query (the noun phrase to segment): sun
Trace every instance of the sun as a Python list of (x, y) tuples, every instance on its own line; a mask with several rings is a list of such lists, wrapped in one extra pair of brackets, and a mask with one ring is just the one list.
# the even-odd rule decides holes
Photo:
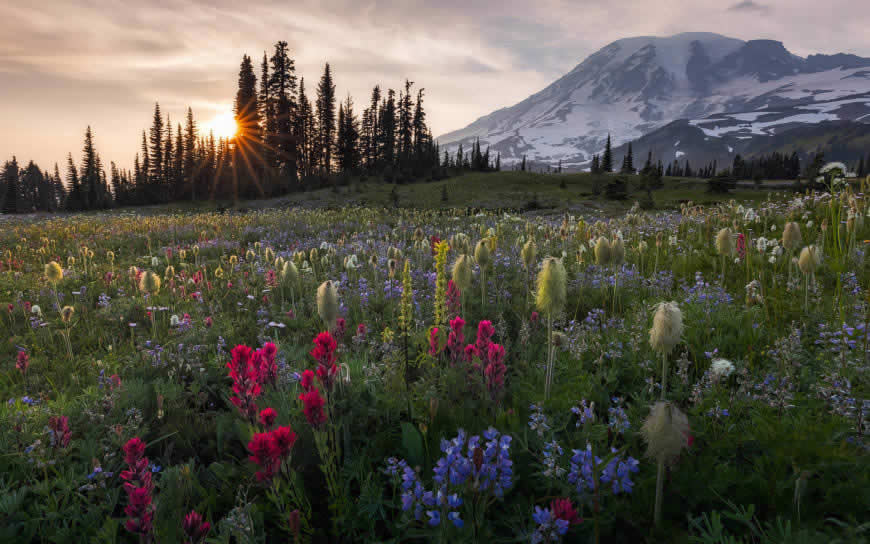
[(229, 139), (235, 136), (238, 130), (237, 123), (232, 112), (224, 112), (218, 114), (207, 123), (205, 128), (209, 131), (213, 131), (216, 137), (220, 138)]

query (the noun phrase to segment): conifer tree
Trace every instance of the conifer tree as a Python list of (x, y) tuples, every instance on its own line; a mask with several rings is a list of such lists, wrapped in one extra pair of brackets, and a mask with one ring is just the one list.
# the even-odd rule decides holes
[(189, 107), (187, 112), (184, 136), (183, 158), (182, 165), (182, 176), (190, 194), (191, 200), (196, 200), (198, 195), (197, 187), (198, 185), (197, 172), (195, 171), (196, 161), (196, 151), (197, 129), (193, 116), (192, 109)]
[(63, 183), (60, 174), (58, 165), (55, 161), (53, 181), (54, 189), (55, 210), (61, 209), (64, 207), (66, 195)]
[(294, 121), (295, 126), (294, 130), (299, 160), (299, 170), (303, 178), (312, 175), (313, 171), (313, 154), (314, 122), (311, 103), (305, 92), (304, 77), (300, 79), (297, 112)]
[(162, 176), (163, 186), (161, 190), (162, 201), (167, 201), (171, 199), (173, 195), (174, 185), (173, 181), (174, 149), (174, 144), (171, 120), (167, 114), (163, 156), (163, 172)]
[(274, 53), (270, 59), (271, 69), (268, 88), (270, 100), (274, 101), (273, 112), (274, 135), (273, 146), (280, 175), (294, 182), (297, 176), (297, 162), (299, 153), (297, 145), (299, 133), (294, 134), (294, 128), (298, 130), (300, 124), (305, 122), (294, 118), (297, 109), (296, 100), (297, 79), (295, 72), (295, 62), (289, 55), (287, 41), (280, 41), (275, 44)]
[(398, 140), (399, 162), (403, 167), (406, 167), (410, 159), (412, 153), (413, 139), (412, 114), (411, 88), (413, 83), (406, 79), (404, 92), (400, 93), (398, 112)]
[(601, 170), (606, 173), (610, 173), (613, 172), (612, 152), (611, 145), (611, 138), (609, 133), (608, 135), (605, 148), (604, 153), (601, 159)]
[(354, 112), (352, 99), (349, 94), (345, 101), (339, 106), (339, 114), (338, 131), (336, 151), (340, 170), (344, 172), (351, 172), (357, 168), (359, 160), (358, 156), (359, 124)]
[(380, 140), (379, 107), (381, 99), (381, 93), (380, 86), (376, 85), (373, 89), (370, 98), (370, 106), (365, 110), (363, 131), (364, 137), (363, 143), (366, 167), (372, 172), (376, 169), (379, 158), (378, 144)]
[(412, 122), (413, 134), (413, 141), (415, 160), (421, 162), (424, 149), (428, 140), (428, 133), (425, 118), (425, 112), (423, 108), (423, 104), (424, 88), (418, 89), (413, 118)]
[(317, 88), (316, 108), (317, 128), (317, 145), (321, 171), (326, 174), (331, 173), (335, 131), (335, 88), (329, 63), (326, 63), (323, 74)]
[[(155, 107), (152, 125), (150, 130), (149, 139), (150, 144), (148, 160), (149, 160), (149, 182), (153, 187), (161, 184), (163, 180), (164, 169), (163, 154), (163, 147), (164, 143), (163, 138), (164, 129), (163, 120), (160, 109), (159, 103), (155, 103)], [(152, 187), (152, 196), (159, 196), (159, 189)]]
[(82, 161), (81, 176), (80, 182), (82, 187), (82, 194), (81, 209), (87, 210), (102, 207), (102, 201), (100, 171), (99, 159), (95, 147), (92, 130), (89, 125), (86, 130)]
[(5, 187), (5, 193), (3, 211), (7, 214), (16, 213), (22, 211), (19, 207), (19, 186), (20, 170), (15, 156), (13, 156), (11, 161), (8, 161), (4, 164), (3, 179)]
[(382, 100), (379, 111), (379, 136), (378, 140), (379, 158), (379, 162), (385, 166), (393, 164), (395, 159), (396, 125), (396, 116), (395, 93), (394, 89), (388, 89), (386, 98)]
[(234, 108), (235, 118), (238, 129), (234, 139), (235, 146), (232, 151), (231, 165), (233, 176), (233, 187), (231, 194), (234, 200), (243, 197), (260, 196), (264, 194), (262, 186), (256, 177), (257, 173), (253, 166), (254, 162), (260, 155), (259, 143), (260, 139), (259, 113), (256, 84), (256, 80), (251, 59), (248, 55), (243, 55), (238, 78), (238, 89), (236, 95)]

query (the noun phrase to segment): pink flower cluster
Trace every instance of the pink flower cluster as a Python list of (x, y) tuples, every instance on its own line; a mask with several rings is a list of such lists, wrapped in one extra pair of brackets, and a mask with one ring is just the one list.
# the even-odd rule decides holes
[(458, 316), (461, 312), (461, 293), (458, 287), (452, 279), (448, 281), (446, 296), (446, 303), (448, 316)]
[[(492, 341), (495, 330), (491, 322), (486, 320), (479, 322), (477, 336), (475, 342), (463, 346), (465, 340), (463, 329), (466, 323), (460, 316), (450, 320), (450, 331), (448, 335), (446, 349), (450, 363), (454, 366), (459, 360), (469, 364), (472, 372), (482, 373), (486, 381), (487, 388), (493, 399), (503, 390), (506, 371), (504, 360), (506, 354), (503, 346)], [(438, 345), (438, 329), (434, 327), (430, 333), (430, 347), (429, 354), (436, 357), (441, 350)]]
[(145, 444), (137, 437), (129, 440), (123, 447), (128, 468), (120, 473), (128, 503), (124, 511), (128, 518), (124, 526), (129, 532), (142, 535), (149, 535), (152, 529), (153, 513), (152, 496), (153, 486), (148, 458), (144, 456)]
[(24, 350), (20, 350), (17, 355), (16, 364), (16, 368), (23, 374), (25, 374), (28, 368), (29, 364), (29, 356)]
[(182, 524), (182, 528), (187, 538), (184, 544), (198, 544), (204, 540), (210, 530), (211, 526), (209, 522), (205, 520), (200, 514), (193, 510), (185, 516)]
[(339, 372), (339, 368), (335, 363), (337, 359), (337, 343), (329, 332), (321, 332), (314, 340), (315, 347), (310, 351), (310, 355), (314, 358), (318, 365), (316, 372), (318, 378), (328, 392), (330, 391)]
[(746, 257), (746, 238), (743, 233), (739, 233), (737, 236), (736, 248), (736, 252), (739, 259), (742, 260)]
[(450, 331), (448, 334), (447, 349), (450, 361), (454, 364), (459, 361), (463, 354), (464, 348), (462, 347), (465, 341), (463, 330), (466, 322), (460, 317), (456, 317), (449, 322), (450, 327)]
[(227, 365), (230, 371), (229, 375), (233, 382), (233, 391), (235, 395), (230, 399), (243, 415), (253, 420), (257, 413), (256, 399), (262, 392), (262, 384), (274, 384), (277, 378), (277, 365), (275, 360), (277, 352), (276, 346), (272, 343), (266, 343), (262, 348), (255, 351), (244, 345), (238, 345), (231, 350), (231, 360)]
[(49, 427), (51, 430), (53, 435), (52, 446), (59, 448), (66, 448), (69, 444), (71, 437), (71, 435), (68, 424), (68, 417), (64, 416), (53, 416), (49, 418)]
[(315, 373), (308, 368), (302, 374), (300, 381), (303, 392), (298, 397), (303, 403), (303, 411), (306, 418), (310, 425), (314, 427), (318, 427), (326, 421), (327, 417), (323, 409), (325, 405), (325, 400), (321, 395), (318, 389), (314, 387)]
[(262, 469), (256, 473), (257, 481), (267, 481), (272, 479), (280, 470), (283, 460), (289, 456), (297, 437), (296, 433), (292, 431), (292, 428), (288, 425), (267, 432), (255, 434), (248, 444), (248, 448), (251, 453), (249, 459)]

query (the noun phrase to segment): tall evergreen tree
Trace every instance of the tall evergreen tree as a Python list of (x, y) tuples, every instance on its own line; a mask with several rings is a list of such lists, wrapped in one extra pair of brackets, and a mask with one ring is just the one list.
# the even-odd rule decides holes
[(304, 78), (300, 79), (297, 111), (294, 121), (294, 132), (298, 152), (299, 162), (298, 168), (303, 177), (307, 177), (312, 175), (315, 161), (314, 148), (314, 133), (315, 123), (311, 103), (305, 92)]
[(187, 187), (186, 192), (189, 192), (191, 200), (196, 200), (198, 196), (197, 185), (198, 187), (198, 173), (196, 170), (196, 152), (197, 130), (195, 121), (193, 117), (192, 109), (188, 107), (184, 135), (182, 169), (182, 176)]
[(19, 208), (19, 189), (20, 169), (15, 156), (13, 156), (11, 161), (7, 161), (4, 165), (3, 174), (3, 179), (5, 187), (5, 193), (3, 211), (8, 214), (24, 211)]
[(398, 112), (398, 141), (399, 163), (406, 166), (410, 159), (412, 152), (413, 141), (412, 112), (411, 89), (413, 83), (406, 79), (404, 92), (400, 93)]
[(396, 114), (395, 91), (392, 89), (388, 89), (386, 98), (382, 100), (379, 111), (379, 131), (378, 146), (379, 162), (384, 165), (390, 165), (394, 163), (396, 156), (395, 150), (396, 136)]
[(416, 161), (421, 161), (424, 150), (428, 142), (428, 132), (425, 119), (426, 116), (423, 107), (424, 88), (420, 88), (417, 92), (417, 95), (412, 123), (413, 133), (413, 142), (415, 158)]
[(611, 144), (611, 137), (609, 133), (608, 135), (605, 148), (604, 153), (602, 157), (600, 166), (602, 171), (606, 173), (610, 173), (613, 172), (613, 164)]
[[(272, 110), (274, 129), (272, 143), (273, 150), (276, 154), (277, 165), (282, 176), (294, 182), (297, 176), (298, 140), (298, 133), (294, 133), (294, 128), (298, 129), (300, 125), (298, 119), (294, 119), (296, 112), (296, 96), (297, 80), (295, 72), (295, 62), (289, 55), (287, 41), (280, 41), (275, 44), (274, 53), (270, 59), (271, 67), (268, 87), (270, 100), (274, 103)], [(269, 121), (267, 117), (267, 126)]]
[(354, 112), (352, 99), (349, 94), (344, 102), (339, 106), (339, 117), (337, 143), (336, 149), (340, 170), (344, 172), (350, 172), (355, 170), (359, 163), (358, 147), (359, 137), (359, 123)]
[(260, 110), (261, 130), (262, 152), (262, 160), (266, 169), (269, 170), (277, 166), (277, 155), (276, 153), (278, 141), (276, 137), (277, 128), (274, 108), (275, 104), (271, 92), (268, 56), (264, 50), (261, 66), (261, 74), (259, 82), (259, 94), (258, 99)]
[(104, 207), (105, 203), (104, 196), (104, 185), (101, 175), (101, 171), (100, 160), (96, 150), (93, 137), (93, 133), (89, 125), (86, 130), (83, 152), (81, 174), (80, 182), (82, 187), (82, 210), (94, 209)]
[(238, 86), (234, 107), (235, 118), (238, 128), (234, 141), (235, 145), (232, 150), (231, 164), (233, 175), (233, 183), (232, 196), (234, 200), (243, 197), (262, 196), (264, 192), (254, 165), (256, 161), (260, 156), (260, 123), (256, 80), (251, 59), (248, 55), (244, 55), (239, 69)]
[(175, 143), (173, 153), (173, 163), (172, 172), (174, 189), (173, 193), (177, 199), (186, 197), (187, 185), (183, 176), (184, 170), (184, 138), (182, 126), (178, 122), (176, 130)]
[(370, 98), (370, 104), (365, 113), (363, 131), (363, 144), (366, 167), (372, 171), (376, 169), (379, 158), (378, 146), (380, 139), (380, 126), (379, 109), (381, 98), (381, 93), (380, 86), (376, 85), (373, 89)]
[(162, 199), (166, 201), (170, 200), (174, 195), (173, 171), (174, 163), (174, 144), (172, 126), (170, 118), (167, 114), (163, 156), (163, 175), (162, 173), (163, 186), (161, 191)]
[(633, 143), (629, 142), (627, 152), (624, 158), (623, 166), (620, 173), (629, 174), (634, 174), (635, 170), (633, 162), (633, 155), (632, 144)]
[(66, 193), (60, 174), (57, 162), (55, 161), (53, 181), (54, 189), (55, 209), (62, 209), (65, 203)]
[(70, 152), (67, 159), (67, 178), (68, 194), (66, 208), (74, 211), (83, 209), (83, 192), (81, 182), (79, 178), (77, 168)]
[(316, 110), (317, 124), (317, 145), (321, 171), (327, 174), (331, 173), (335, 131), (335, 88), (329, 63), (326, 63), (323, 74), (317, 88)]
[[(163, 138), (164, 130), (163, 120), (160, 108), (159, 103), (155, 103), (155, 107), (152, 125), (150, 130), (149, 139), (150, 145), (148, 158), (150, 167), (149, 172), (149, 183), (155, 186), (162, 184), (164, 172), (163, 151), (164, 142)], [(154, 197), (159, 197), (160, 191), (154, 186), (152, 193)]]

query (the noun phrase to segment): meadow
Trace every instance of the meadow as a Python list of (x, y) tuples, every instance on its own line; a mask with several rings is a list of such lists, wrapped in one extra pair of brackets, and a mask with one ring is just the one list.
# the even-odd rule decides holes
[[(725, 201), (667, 186), (656, 196), (660, 209), (644, 211), (632, 205), (565, 207), (583, 189), (549, 175), (537, 198), (554, 206), (550, 213), (469, 212), (464, 203), (510, 207), (521, 201), (452, 181), (401, 187), (400, 201), (415, 208), (388, 208), (389, 186), (366, 193), (367, 202), (341, 209), (303, 207), (295, 195), (283, 207), (234, 212), (158, 209), (2, 219), (0, 281), (0, 542), (556, 542), (839, 543), (867, 542), (870, 498), (868, 360), (870, 210), (858, 185), (823, 193), (739, 191)], [(344, 188), (310, 195), (326, 207), (355, 191)], [(445, 204), (439, 183), (451, 184)], [(522, 183), (518, 173), (504, 183)]]

